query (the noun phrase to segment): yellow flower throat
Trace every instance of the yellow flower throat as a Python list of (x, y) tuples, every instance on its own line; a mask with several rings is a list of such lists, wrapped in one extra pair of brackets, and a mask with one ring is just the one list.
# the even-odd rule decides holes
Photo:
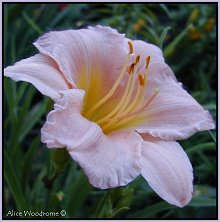
[[(146, 56), (146, 67), (144, 75), (138, 74), (137, 71), (137, 66), (140, 59), (140, 55), (137, 55), (135, 61), (129, 67), (128, 65), (131, 53), (133, 55), (133, 46), (131, 41), (128, 41), (129, 51), (128, 55), (126, 57), (122, 70), (114, 84), (107, 94), (104, 97), (94, 104), (88, 109), (83, 109), (82, 115), (86, 118), (97, 123), (102, 129), (105, 134), (106, 134), (114, 130), (130, 128), (137, 124), (140, 120), (142, 115), (146, 108), (150, 103), (158, 94), (158, 90), (156, 88), (153, 95), (145, 101), (147, 80), (148, 73), (150, 60), (150, 56)], [(122, 95), (120, 99), (113, 109), (109, 111), (106, 115), (99, 117), (99, 119), (94, 118), (96, 113), (99, 109), (104, 107), (113, 96), (120, 84), (123, 80), (126, 74), (128, 74), (127, 82)]]

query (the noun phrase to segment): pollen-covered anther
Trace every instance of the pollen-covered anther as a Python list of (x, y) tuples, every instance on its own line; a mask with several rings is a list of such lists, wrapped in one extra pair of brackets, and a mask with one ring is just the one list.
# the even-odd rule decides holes
[(133, 52), (133, 45), (131, 41), (128, 41), (129, 49), (130, 50), (129, 53), (132, 54)]
[(150, 62), (150, 56), (147, 56), (146, 59), (146, 68), (147, 70)]
[(135, 63), (132, 63), (128, 68), (128, 72), (129, 74), (133, 73), (135, 65)]
[(137, 65), (139, 63), (140, 59), (140, 55), (137, 55), (135, 61), (135, 63), (133, 64)]
[(138, 79), (141, 86), (144, 86), (145, 84), (145, 78), (140, 74), (138, 74)]

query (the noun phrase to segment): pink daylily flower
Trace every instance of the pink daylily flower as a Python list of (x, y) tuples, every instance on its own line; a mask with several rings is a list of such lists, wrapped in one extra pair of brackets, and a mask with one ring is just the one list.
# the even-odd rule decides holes
[(20, 61), (4, 70), (4, 75), (16, 81), (26, 81), (31, 83), (43, 94), (55, 101), (54, 110), (48, 114), (46, 122), (41, 131), (41, 141), (47, 144), (47, 148), (66, 148), (71, 156), (82, 168), (93, 186), (98, 188), (105, 189), (126, 185), (140, 175), (144, 177), (155, 192), (168, 203), (181, 207), (185, 206), (192, 199), (193, 185), (193, 175), (191, 163), (183, 149), (175, 140), (185, 139), (199, 131), (213, 129), (215, 126), (209, 112), (204, 110), (182, 87), (181, 83), (177, 81), (172, 71), (165, 62), (161, 51), (157, 46), (138, 40), (131, 40), (109, 27), (98, 26), (79, 30), (52, 31), (41, 36), (34, 44), (40, 52), (36, 55)]

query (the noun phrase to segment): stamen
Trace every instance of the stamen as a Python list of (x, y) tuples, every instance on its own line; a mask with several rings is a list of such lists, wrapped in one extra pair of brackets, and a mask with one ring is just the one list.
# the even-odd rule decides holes
[(129, 53), (132, 54), (133, 52), (133, 45), (131, 41), (128, 41), (129, 49), (130, 49)]
[(147, 87), (147, 79), (149, 70), (150, 56), (147, 56), (146, 59), (146, 70), (144, 74), (143, 80), (142, 81), (142, 77), (138, 77), (141, 78), (141, 83), (139, 84), (144, 83), (141, 94), (142, 95), (138, 102), (139, 105), (136, 106), (138, 110), (140, 108), (144, 101), (145, 96)]
[(155, 91), (154, 93), (142, 107), (133, 114), (131, 115), (135, 115), (137, 113), (142, 112), (145, 108), (146, 110), (147, 106), (149, 106), (149, 105), (152, 101), (158, 94), (159, 92), (158, 88), (155, 88), (154, 92)]
[(140, 55), (138, 55), (136, 56), (135, 65), (137, 65), (138, 64), (140, 59)]
[(140, 74), (138, 74), (138, 79), (141, 86), (144, 86), (145, 82), (145, 81), (144, 77)]
[[(138, 99), (140, 95), (141, 89), (142, 87), (139, 85), (134, 99), (133, 100), (131, 104), (128, 105), (130, 106), (126, 107), (126, 110), (121, 114), (124, 115), (125, 115), (131, 111), (134, 107), (138, 106), (139, 103), (138, 102), (139, 100)], [(120, 119), (120, 116), (119, 117)]]
[[(143, 100), (144, 101), (146, 90), (146, 77), (148, 73), (148, 69), (150, 60), (150, 56), (147, 57), (146, 58), (146, 71), (144, 75), (138, 74), (138, 78), (139, 84), (136, 94), (132, 102), (130, 103), (133, 94), (134, 88), (134, 82), (136, 81), (132, 81), (131, 88), (127, 96), (127, 98), (124, 102), (124, 103), (120, 108), (115, 116), (112, 116), (112, 118), (108, 120), (108, 122), (103, 126), (102, 125), (103, 130), (107, 130), (111, 128), (116, 124), (116, 126), (120, 122), (122, 118), (125, 118), (127, 123), (131, 119), (127, 117), (129, 116), (133, 116), (130, 118), (134, 118), (134, 113), (136, 114), (143, 110), (141, 109), (147, 105), (145, 103), (142, 107)], [(136, 68), (134, 76), (135, 76), (137, 71), (137, 67), (134, 68)], [(137, 55), (136, 60), (137, 62), (139, 59)], [(106, 120), (107, 122), (107, 119), (105, 119)]]
[(128, 105), (131, 100), (135, 87), (135, 79), (137, 72), (137, 67), (135, 67), (135, 71), (133, 75), (132, 84), (131, 82), (130, 90), (127, 94), (126, 92), (126, 97), (124, 101), (123, 100), (123, 104), (121, 104), (120, 108), (115, 116), (110, 119), (108, 123), (103, 126), (103, 130), (105, 128), (107, 128), (116, 122), (118, 118), (120, 118), (121, 114), (122, 116), (125, 111), (126, 113), (127, 107)]
[(133, 72), (135, 64), (133, 63), (129, 66), (128, 71), (128, 73), (131, 74)]
[[(122, 126), (127, 123), (132, 119), (136, 118), (137, 119), (143, 114), (145, 110), (157, 95), (158, 95), (159, 91), (157, 88), (156, 88), (154, 93), (142, 107), (138, 110), (129, 114), (121, 116), (119, 120), (119, 118), (114, 122), (118, 122), (115, 124), (107, 127), (103, 127), (103, 131), (106, 133), (112, 131), (112, 130), (120, 127), (121, 126)], [(138, 115), (135, 117), (133, 116)]]
[[(110, 90), (106, 95), (89, 109), (84, 115), (87, 118), (99, 124), (102, 129), (104, 133), (108, 133), (116, 129), (130, 127), (142, 120), (145, 117), (146, 109), (152, 101), (157, 95), (159, 91), (156, 88), (153, 95), (148, 98), (148, 100), (144, 103), (145, 99), (148, 71), (149, 73), (150, 56), (146, 56), (146, 62), (145, 66), (146, 70), (144, 74), (137, 74), (138, 67), (137, 66), (140, 60), (140, 55), (136, 55), (135, 61), (130, 65), (128, 67), (130, 56), (134, 51), (132, 41), (128, 41), (129, 50), (124, 62), (124, 64), (120, 74)], [(117, 104), (111, 111), (106, 114), (105, 105), (99, 110), (100, 107), (110, 99), (115, 93), (126, 73), (130, 74), (129, 75), (124, 92), (123, 91), (122, 97), (117, 100)], [(98, 108), (98, 112), (94, 112), (97, 110)]]
[(147, 70), (150, 62), (150, 56), (147, 56), (146, 59), (146, 68)]
[(140, 74), (138, 74), (139, 85), (138, 88), (136, 95), (132, 103), (127, 107), (125, 113), (124, 111), (124, 115), (130, 112), (131, 111), (135, 112), (134, 111), (139, 109), (141, 107), (145, 97), (146, 89), (146, 77), (148, 72), (148, 68), (150, 60), (150, 56), (146, 57), (146, 71), (144, 77)]
[(128, 43), (130, 50), (125, 60), (124, 65), (120, 74), (118, 78), (114, 84), (112, 88), (108, 93), (106, 96), (105, 96), (92, 107), (88, 110), (88, 112), (83, 116), (87, 117), (89, 116), (97, 109), (109, 99), (112, 97), (117, 88), (120, 84), (126, 72), (130, 55), (131, 54), (133, 53), (133, 46), (131, 41), (128, 41)]
[(137, 71), (137, 67), (135, 67), (135, 71), (134, 72), (132, 81), (130, 89), (126, 99), (123, 105), (119, 111), (120, 112), (116, 115), (119, 115), (119, 113), (123, 112), (127, 106), (130, 101), (134, 91), (135, 87), (135, 83)]
[(102, 123), (107, 121), (108, 120), (114, 115), (116, 114), (121, 107), (125, 101), (130, 87), (132, 78), (132, 75), (129, 75), (129, 76), (125, 90), (123, 95), (120, 101), (114, 109), (107, 115), (101, 119), (95, 122), (98, 124), (102, 124)]

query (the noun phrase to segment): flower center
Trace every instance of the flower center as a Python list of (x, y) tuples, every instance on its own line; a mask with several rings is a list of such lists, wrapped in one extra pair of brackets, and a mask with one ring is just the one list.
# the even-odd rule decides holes
[(148, 73), (150, 60), (150, 56), (146, 56), (146, 67), (144, 75), (138, 74), (137, 71), (137, 66), (140, 59), (140, 55), (137, 55), (135, 61), (129, 67), (128, 65), (129, 59), (131, 54), (133, 54), (133, 46), (131, 41), (128, 42), (129, 52), (125, 60), (122, 70), (114, 84), (109, 92), (100, 100), (89, 109), (84, 115), (88, 119), (93, 120), (94, 115), (100, 107), (104, 106), (112, 97), (122, 81), (125, 77), (126, 74), (128, 74), (127, 82), (123, 93), (117, 105), (106, 115), (94, 121), (99, 124), (105, 134), (106, 134), (112, 131), (124, 128), (128, 128), (134, 125), (138, 120), (152, 100), (155, 98), (159, 91), (156, 88), (153, 95), (146, 101), (145, 100), (147, 80)]

